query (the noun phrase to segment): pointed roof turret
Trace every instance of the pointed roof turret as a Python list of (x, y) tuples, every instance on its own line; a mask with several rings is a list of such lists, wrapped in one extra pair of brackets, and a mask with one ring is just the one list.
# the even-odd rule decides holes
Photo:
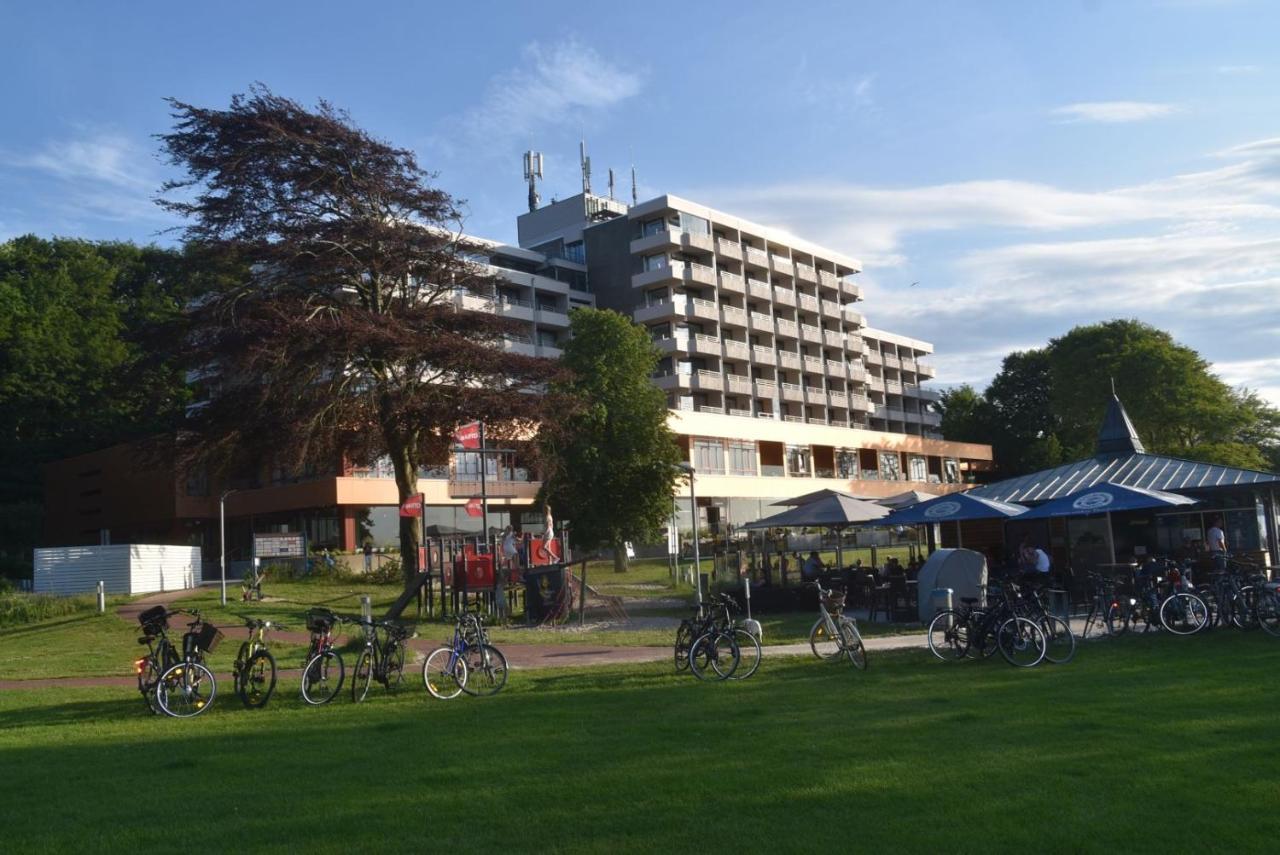
[(1128, 415), (1113, 389), (1111, 400), (1108, 404), (1099, 432), (1095, 452), (1096, 456), (1142, 453), (1146, 452)]

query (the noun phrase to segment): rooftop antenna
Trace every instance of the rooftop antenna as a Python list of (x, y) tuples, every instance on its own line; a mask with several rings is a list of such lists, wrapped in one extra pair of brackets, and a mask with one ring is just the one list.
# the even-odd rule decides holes
[(540, 197), (537, 191), (537, 181), (543, 178), (543, 157), (541, 153), (531, 150), (524, 153), (524, 177), (528, 183), (528, 203), (530, 212), (535, 211), (540, 203)]
[(614, 170), (610, 167), (608, 170), (608, 192), (610, 200), (613, 200), (615, 195), (615, 183)]
[(591, 173), (590, 159), (586, 154), (585, 140), (580, 140), (580, 159), (582, 174), (582, 182), (583, 192), (587, 194), (591, 193), (590, 177)]
[(637, 182), (636, 177), (636, 171), (633, 164), (631, 167), (631, 189), (632, 205), (634, 206), (638, 204)]

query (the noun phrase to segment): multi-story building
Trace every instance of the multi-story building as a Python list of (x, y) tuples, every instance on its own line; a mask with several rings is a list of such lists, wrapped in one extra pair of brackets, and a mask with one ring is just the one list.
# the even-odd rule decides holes
[[(469, 238), (474, 257), (505, 279), (494, 294), (457, 293), (453, 298), (459, 310), (495, 311), (526, 324), (504, 346), (527, 355), (557, 357), (568, 332), (570, 310), (595, 305), (625, 313), (647, 328), (663, 357), (653, 381), (667, 393), (672, 426), (696, 471), (699, 514), (703, 525), (738, 524), (774, 511), (773, 502), (826, 487), (875, 498), (915, 489), (933, 492), (955, 491), (991, 462), (990, 446), (946, 441), (940, 435), (935, 393), (920, 386), (935, 373), (922, 359), (933, 351), (928, 343), (866, 326), (855, 258), (671, 195), (632, 205), (584, 193), (518, 217), (519, 247)], [(317, 543), (352, 550), (366, 537), (390, 544), (397, 538), (397, 491), (386, 460), (357, 465), (341, 460), (330, 473), (263, 473), (227, 499), (233, 543), (247, 544), (249, 531), (305, 528)], [(49, 469), (49, 543), (97, 542), (105, 529), (115, 541), (159, 538), (217, 546), (206, 535), (217, 512), (206, 484), (170, 476), (180, 500), (154, 511), (166, 519), (112, 518), (137, 504), (109, 492), (124, 490), (88, 455), (54, 465)], [(475, 460), (453, 459), (422, 468), (429, 525), (478, 531), (479, 521), (462, 513)], [(500, 495), (491, 501), (491, 524), (520, 523), (539, 487), (535, 475), (511, 460)], [(117, 449), (98, 453), (118, 468)], [(687, 503), (677, 503), (688, 527)]]

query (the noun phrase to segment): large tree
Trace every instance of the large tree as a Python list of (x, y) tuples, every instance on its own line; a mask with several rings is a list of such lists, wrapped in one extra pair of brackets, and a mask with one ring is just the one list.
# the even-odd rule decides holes
[(667, 423), (666, 395), (649, 381), (660, 357), (645, 329), (610, 310), (577, 309), (571, 317), (571, 337), (562, 356), (568, 374), (553, 386), (562, 399), (576, 404), (548, 418), (541, 433), (544, 474), (543, 498), (571, 522), (575, 543), (586, 550), (612, 546), (616, 571), (627, 569), (625, 542), (652, 539), (670, 516), (673, 489), (680, 473), (674, 467), (682, 460), (679, 446)]
[[(462, 234), (458, 201), (432, 184), (434, 176), (420, 168), (413, 153), (376, 139), (326, 101), (311, 109), (257, 86), (249, 94), (233, 96), (228, 109), (211, 109), (171, 100), (175, 128), (160, 138), (168, 156), (187, 176), (166, 185), (159, 203), (189, 220), (183, 234), (193, 251), (249, 271), (248, 275), (221, 280), (192, 308), (185, 357), (212, 377), (210, 398), (192, 413), (189, 456), (220, 467), (330, 465), (343, 456), (361, 461), (389, 455), (401, 501), (417, 493), (419, 465), (444, 459), (456, 425), (483, 419), (491, 436), (527, 433), (542, 404), (537, 392), (549, 377), (552, 362), (505, 352), (502, 340), (512, 323), (490, 313), (457, 310), (458, 293), (492, 295), (499, 278), (474, 261)], [(412, 519), (404, 519), (399, 530), (407, 583), (415, 568), (419, 535)]]

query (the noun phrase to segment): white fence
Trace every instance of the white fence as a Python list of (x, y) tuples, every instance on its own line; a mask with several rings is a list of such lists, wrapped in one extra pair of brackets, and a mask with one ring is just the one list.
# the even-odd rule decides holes
[(199, 547), (137, 544), (36, 549), (34, 553), (34, 592), (64, 595), (86, 593), (96, 590), (97, 581), (104, 581), (107, 593), (134, 594), (192, 588), (201, 584), (201, 551)]

